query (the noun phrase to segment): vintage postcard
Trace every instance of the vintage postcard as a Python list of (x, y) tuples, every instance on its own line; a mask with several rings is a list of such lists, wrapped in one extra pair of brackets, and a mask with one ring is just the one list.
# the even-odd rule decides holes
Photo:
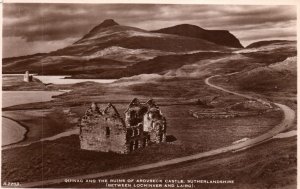
[(234, 1), (205, 2), (189, 1), (167, 1), (163, 4), (155, 1), (136, 1), (102, 2), (35, 1), (29, 2), (12, 1), (2, 3), (2, 93), (1, 188), (8, 188), (204, 188), (241, 189), (274, 188), (297, 189), (297, 1), (272, 3), (266, 1), (243, 4)]

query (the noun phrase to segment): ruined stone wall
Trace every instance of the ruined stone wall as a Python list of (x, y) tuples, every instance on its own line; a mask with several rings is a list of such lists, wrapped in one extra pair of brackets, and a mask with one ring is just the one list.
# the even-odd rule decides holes
[(153, 120), (148, 116), (150, 115), (146, 114), (144, 115), (143, 124), (143, 129), (145, 132), (149, 132), (153, 127)]
[(86, 114), (88, 114), (83, 117), (81, 121), (80, 136), (81, 148), (83, 149), (97, 151), (108, 152), (110, 151), (120, 153), (126, 153), (126, 129), (122, 119), (116, 115), (112, 116), (107, 114), (102, 115), (101, 112), (94, 111), (92, 115), (89, 115), (91, 111), (89, 109)]
[(147, 106), (144, 105), (140, 103), (138, 99), (134, 98), (129, 105), (128, 109), (125, 112), (125, 123), (127, 127), (135, 126), (143, 122), (143, 119), (144, 115), (147, 111)]
[(149, 131), (150, 141), (150, 142), (155, 143), (167, 142), (166, 141), (166, 122), (163, 120), (156, 120), (154, 121), (153, 121), (151, 130)]
[[(97, 151), (107, 152), (111, 151), (119, 153), (125, 153), (126, 149), (126, 132), (123, 128), (117, 127), (113, 126), (115, 125), (110, 124), (105, 121), (100, 119), (97, 124), (91, 124), (88, 126), (82, 128), (81, 136), (81, 148), (83, 149)], [(107, 134), (107, 129), (109, 129), (109, 134)]]
[(159, 108), (152, 102), (152, 103), (148, 109), (147, 113), (144, 115), (144, 119), (143, 123), (144, 131), (149, 132), (150, 139), (150, 143), (151, 142), (155, 143), (166, 142), (166, 128), (167, 126), (165, 117), (162, 114)]
[(153, 100), (149, 100), (146, 104), (142, 104), (135, 98), (130, 104), (128, 109), (125, 112), (125, 121), (123, 120), (114, 106), (110, 103), (102, 112), (94, 102), (89, 109), (88, 108), (80, 123), (80, 141), (81, 149), (106, 152), (112, 151), (113, 152), (125, 154), (129, 153), (137, 149), (145, 147), (152, 143), (160, 143), (166, 141), (166, 120), (159, 108), (155, 104)]
[(143, 126), (142, 124), (138, 124), (140, 125), (129, 127), (131, 128), (127, 128), (127, 133), (126, 137), (127, 143), (127, 148), (128, 152), (130, 152), (140, 148), (144, 148), (144, 147), (148, 146), (149, 141), (149, 137), (148, 136), (143, 130)]

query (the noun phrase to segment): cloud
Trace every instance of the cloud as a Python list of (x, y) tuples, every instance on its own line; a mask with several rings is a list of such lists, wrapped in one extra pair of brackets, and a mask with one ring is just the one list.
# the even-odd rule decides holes
[(56, 50), (74, 42), (75, 42), (76, 38), (67, 38), (63, 40), (51, 41), (36, 41), (26, 42), (23, 38), (19, 37), (4, 37), (3, 40), (3, 57), (10, 57), (26, 55), (45, 52), (48, 52)]
[[(197, 25), (206, 29), (223, 29), (228, 30), (239, 38), (243, 44), (255, 40), (260, 40), (266, 38), (291, 38), (296, 37), (296, 6), (252, 5), (181, 5), (147, 4), (52, 4), (46, 3), (34, 4), (10, 3), (3, 6), (3, 37), (6, 38), (5, 42), (12, 38), (17, 39), (23, 43), (41, 43), (55, 42), (61, 45), (66, 45), (66, 39), (71, 39), (80, 38), (105, 19), (111, 18), (123, 25), (127, 25), (148, 30), (153, 30), (185, 23)], [(48, 50), (53, 48), (44, 48)]]

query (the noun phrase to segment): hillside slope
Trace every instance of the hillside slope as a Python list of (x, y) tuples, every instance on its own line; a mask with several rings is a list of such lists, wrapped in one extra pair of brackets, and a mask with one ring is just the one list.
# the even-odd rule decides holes
[(110, 47), (115, 46), (130, 49), (145, 49), (158, 50), (168, 52), (185, 52), (197, 50), (228, 50), (227, 48), (222, 46), (218, 45), (206, 40), (193, 38), (184, 36), (172, 35), (168, 34), (154, 33), (148, 31), (133, 27), (120, 25), (113, 21), (112, 20), (110, 26), (105, 24), (105, 27), (100, 27), (109, 21), (106, 20), (102, 23), (94, 28), (87, 34), (81, 39), (69, 46), (52, 53), (52, 54), (59, 55), (63, 54), (66, 55), (82, 55), (89, 56), (93, 55), (100, 50)]
[(257, 62), (270, 64), (272, 63), (279, 62), (283, 61), (289, 57), (292, 57), (297, 55), (297, 42), (295, 41), (279, 40), (273, 40), (269, 41), (260, 41), (253, 43), (249, 45), (246, 48), (239, 50), (233, 52), (236, 53), (242, 54), (248, 57), (254, 58), (258, 61)]
[(297, 58), (295, 55), (294, 57), (290, 57), (283, 61), (271, 64), (268, 66), (260, 67), (231, 77), (231, 81), (233, 81), (238, 84), (239, 87), (244, 90), (261, 91), (259, 92), (276, 91), (287, 92), (287, 90), (291, 90), (291, 92), (297, 92)]

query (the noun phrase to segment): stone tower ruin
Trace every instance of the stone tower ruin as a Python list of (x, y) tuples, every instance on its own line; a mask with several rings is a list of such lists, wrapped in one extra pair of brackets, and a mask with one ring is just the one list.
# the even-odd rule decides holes
[(94, 103), (87, 109), (85, 114), (81, 119), (79, 123), (80, 131), (80, 141), (81, 149), (105, 152), (114, 152), (122, 154), (127, 154), (139, 148), (145, 147), (154, 143), (159, 143), (166, 142), (166, 120), (158, 107), (153, 100), (150, 100), (145, 103), (141, 103), (136, 98), (132, 100), (124, 114), (124, 119), (118, 112), (114, 105), (108, 104), (106, 108), (102, 110)]
[(26, 71), (24, 75), (24, 81), (27, 82), (32, 82), (32, 75), (29, 74), (29, 71)]

